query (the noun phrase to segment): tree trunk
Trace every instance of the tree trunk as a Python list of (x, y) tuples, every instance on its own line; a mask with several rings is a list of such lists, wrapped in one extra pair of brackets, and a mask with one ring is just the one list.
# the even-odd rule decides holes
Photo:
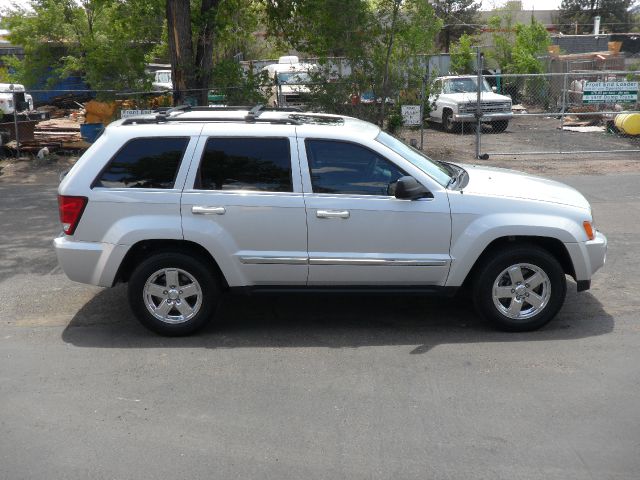
[(393, 46), (397, 18), (401, 0), (394, 0), (392, 15), (391, 27), (387, 49), (385, 63), (382, 90), (381, 108), (380, 109), (379, 125), (382, 129), (384, 127), (384, 123), (386, 104), (388, 93), (389, 64)]
[(195, 99), (199, 105), (207, 105), (207, 97), (213, 63), (214, 34), (215, 16), (220, 0), (201, 0), (197, 37), (194, 43), (190, 1), (186, 0), (166, 0), (166, 7), (168, 34), (168, 40), (172, 69), (173, 92), (174, 106), (186, 103), (188, 97)]
[(199, 33), (197, 40), (195, 62), (195, 81), (198, 89), (197, 96), (199, 105), (208, 105), (208, 90), (210, 82), (213, 64), (214, 30), (215, 16), (220, 0), (202, 0), (200, 12), (201, 23)]
[(180, 105), (186, 103), (186, 97), (190, 95), (189, 90), (193, 88), (195, 83), (194, 70), (194, 60), (192, 42), (192, 36), (190, 2), (182, 0), (167, 0), (166, 5), (166, 9), (168, 32), (168, 41), (172, 70), (173, 95), (174, 105)]

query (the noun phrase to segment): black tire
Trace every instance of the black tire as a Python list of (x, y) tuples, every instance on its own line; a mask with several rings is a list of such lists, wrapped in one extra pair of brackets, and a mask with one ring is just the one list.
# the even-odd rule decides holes
[[(191, 334), (203, 327), (212, 317), (220, 298), (220, 288), (216, 273), (207, 268), (207, 262), (184, 253), (176, 252), (164, 252), (156, 254), (140, 263), (131, 274), (128, 284), (128, 297), (130, 306), (138, 320), (147, 328), (161, 335), (168, 336), (183, 336)], [(168, 289), (160, 294), (169, 293), (165, 298), (153, 296), (147, 288), (147, 281), (153, 287), (162, 287), (163, 282)], [(150, 310), (155, 307), (157, 315), (161, 315), (162, 301), (170, 304), (166, 321), (156, 317)], [(186, 293), (188, 288), (199, 293), (192, 296), (182, 296), (181, 284)], [(177, 285), (172, 290), (169, 281), (170, 275), (177, 275)], [(191, 315), (185, 315), (178, 308), (192, 309)], [(160, 272), (164, 270), (171, 272), (164, 275)], [(178, 297), (172, 299), (172, 294)]]
[[(556, 258), (545, 250), (534, 245), (522, 245), (511, 247), (498, 251), (482, 263), (473, 283), (473, 294), (475, 306), (480, 315), (501, 330), (518, 332), (535, 330), (543, 326), (553, 319), (562, 306), (566, 293), (566, 278), (562, 267)], [(515, 275), (519, 270), (523, 279), (522, 286), (513, 281), (512, 273), (507, 271), (511, 266)], [(546, 279), (534, 288), (532, 284), (536, 282), (546, 274)], [(547, 300), (539, 304), (537, 311), (534, 304), (542, 298)], [(502, 291), (514, 297), (500, 297)], [(545, 274), (534, 278), (532, 274), (541, 273)], [(508, 314), (521, 316), (519, 318), (511, 318)], [(516, 311), (511, 311), (512, 301)], [(532, 279), (531, 284), (527, 283), (527, 279)]]
[(459, 122), (455, 122), (451, 119), (454, 114), (449, 110), (444, 110), (442, 120), (443, 129), (450, 133), (454, 133), (459, 131), (460, 127)]
[(508, 120), (498, 120), (500, 121), (495, 121), (491, 122), (491, 124), (492, 128), (495, 133), (499, 133), (503, 132), (507, 129), (509, 122)]

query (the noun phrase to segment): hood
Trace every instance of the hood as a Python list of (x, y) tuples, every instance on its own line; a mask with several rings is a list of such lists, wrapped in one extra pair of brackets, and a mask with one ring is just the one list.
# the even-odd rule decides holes
[(474, 165), (460, 165), (469, 173), (469, 182), (463, 189), (465, 193), (486, 195), (502, 197), (540, 201), (571, 206), (590, 210), (590, 205), (583, 195), (573, 188), (562, 183), (548, 179), (512, 170)]
[(282, 85), (281, 86), (281, 91), (283, 94), (302, 93), (308, 93), (311, 91), (310, 90), (307, 86), (303, 85), (290, 85), (284, 84)]
[[(460, 103), (468, 103), (472, 102), (475, 103), (477, 99), (477, 92), (468, 92), (466, 93), (454, 93), (440, 94), (440, 96), (452, 99)], [(481, 92), (481, 102), (511, 102), (511, 98), (503, 95), (497, 94), (493, 92)]]

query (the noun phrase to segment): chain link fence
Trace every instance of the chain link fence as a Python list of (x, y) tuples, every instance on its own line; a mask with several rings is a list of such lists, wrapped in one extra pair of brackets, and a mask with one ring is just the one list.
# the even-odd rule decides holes
[[(476, 76), (465, 77), (474, 80), (471, 87), (452, 87), (448, 92), (458, 116), (450, 119), (456, 125), (446, 124), (442, 112), (437, 118), (437, 100), (443, 89), (433, 77), (407, 78), (390, 89), (384, 99), (379, 93), (345, 77), (292, 79), (285, 83), (266, 82), (262, 79), (186, 93), (192, 100), (206, 94), (208, 106), (252, 106), (261, 104), (271, 107), (287, 107), (352, 116), (379, 124), (383, 105), (385, 110), (385, 128), (393, 131), (402, 125), (401, 107), (409, 105), (419, 106), (421, 122), (408, 137), (416, 137), (416, 130), (432, 123), (418, 139), (418, 145), (427, 147), (444, 141), (459, 145), (460, 159), (493, 156), (578, 155), (599, 154), (608, 159), (612, 154), (625, 158), (640, 158), (640, 107), (637, 94), (640, 72), (586, 70), (535, 75), (482, 75), (479, 84)], [(34, 90), (21, 93), (0, 91), (0, 108), (4, 114), (0, 121), (0, 137), (5, 155), (28, 153), (36, 154), (42, 149), (79, 151), (86, 147), (91, 133), (120, 118), (173, 106), (173, 92), (96, 91), (95, 90)], [(33, 98), (46, 97), (46, 102), (29, 104), (31, 94)], [(481, 100), (478, 108), (478, 85)]]
[[(614, 155), (618, 157), (640, 158), (640, 105), (638, 101), (638, 84), (640, 80), (640, 72), (584, 70), (552, 74), (510, 75), (482, 75), (481, 110), (476, 109), (477, 103), (473, 98), (466, 107), (476, 111), (476, 118), (468, 125), (475, 130), (478, 125), (476, 150), (482, 159), (493, 156), (562, 155)], [(512, 102), (511, 115), (501, 123), (491, 121), (496, 114), (495, 107), (508, 98)]]

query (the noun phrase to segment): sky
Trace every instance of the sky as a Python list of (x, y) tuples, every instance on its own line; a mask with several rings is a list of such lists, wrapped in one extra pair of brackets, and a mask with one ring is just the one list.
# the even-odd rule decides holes
[[(522, 0), (524, 10), (529, 10), (533, 9), (538, 10), (544, 10), (557, 9), (562, 1), (560, 0)], [(504, 5), (505, 1), (503, 0), (482, 0), (482, 10), (490, 10), (497, 6), (498, 7)], [(28, 4), (28, 0), (0, 0), (0, 10), (14, 2), (20, 5), (24, 5)]]

